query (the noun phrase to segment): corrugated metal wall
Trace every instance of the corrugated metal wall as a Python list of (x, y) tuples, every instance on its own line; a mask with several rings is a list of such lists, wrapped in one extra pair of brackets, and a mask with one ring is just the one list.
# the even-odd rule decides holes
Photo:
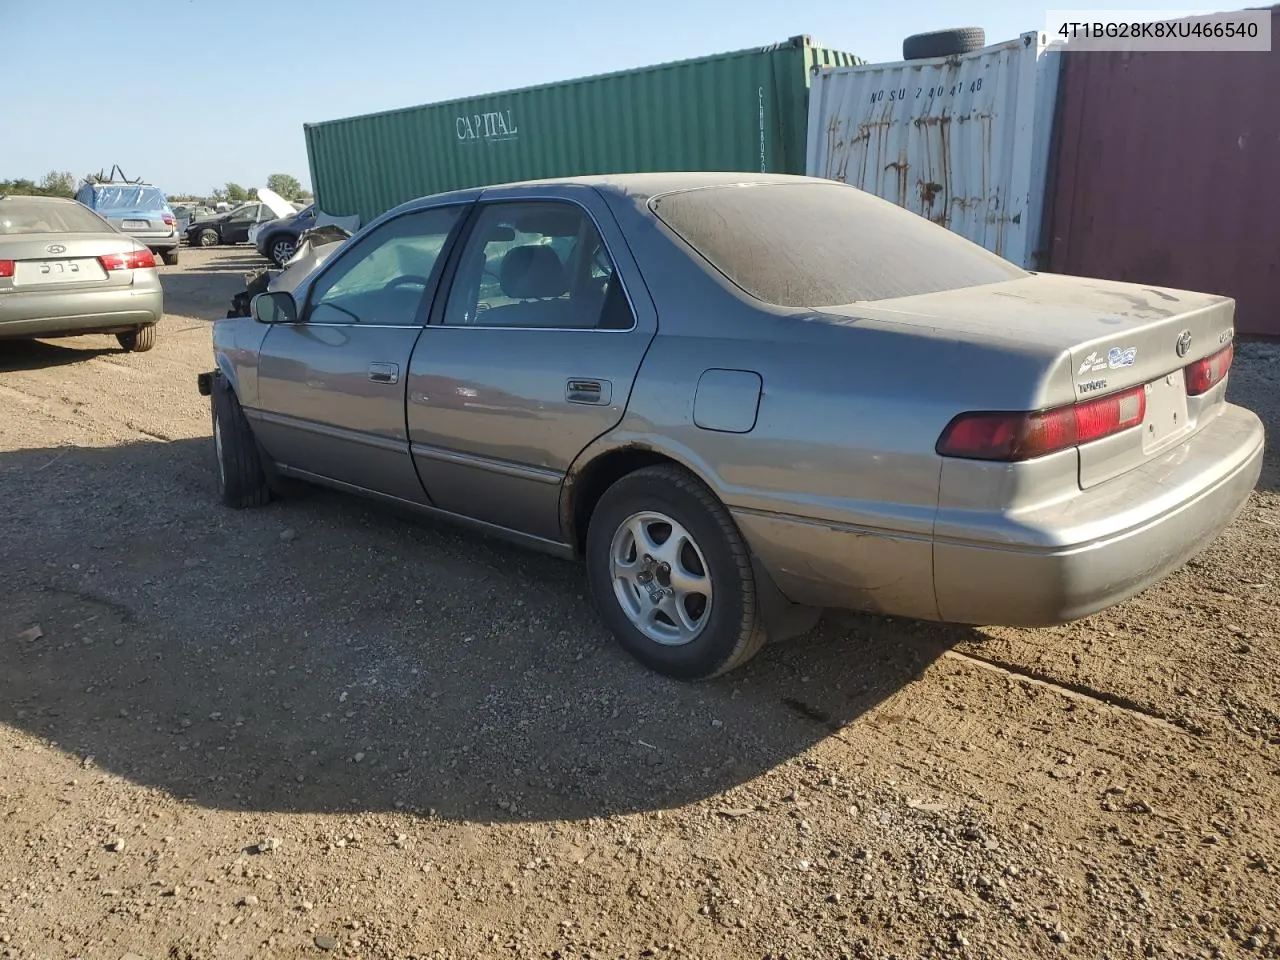
[(803, 173), (809, 67), (857, 63), (853, 55), (812, 46), (805, 36), (784, 44), (383, 113), (305, 125), (312, 183), (321, 209), (334, 216), (360, 215), (362, 223), (411, 198), (448, 190), (516, 180), (575, 175), (670, 170), (732, 170)]
[[(1280, 335), (1280, 169), (1280, 49), (1269, 52), (1193, 53), (1071, 53), (1065, 55), (1060, 137), (1051, 203), (1051, 271), (1191, 289), (1231, 296), (1237, 300), (1236, 327), (1241, 334)], [(1280, 36), (1280, 11), (1272, 10), (1272, 36)]]
[(1037, 245), (1060, 54), (1046, 53), (1047, 39), (1043, 34), (1031, 33), (960, 56), (834, 70), (813, 78), (809, 110), (808, 173), (848, 183), (908, 208), (1023, 266), (1039, 266)]

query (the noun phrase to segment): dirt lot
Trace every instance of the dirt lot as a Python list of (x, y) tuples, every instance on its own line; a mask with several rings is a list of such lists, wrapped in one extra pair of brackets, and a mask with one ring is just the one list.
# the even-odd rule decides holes
[[(680, 685), (645, 672), (617, 650), (586, 603), (579, 569), (321, 490), (245, 513), (216, 505), (209, 412), (193, 377), (210, 362), (209, 328), (256, 259), (243, 250), (186, 251), (181, 267), (164, 269), (168, 309), (154, 352), (127, 356), (107, 337), (0, 347), (0, 957), (25, 958), (534, 957), (538, 958), (1135, 957), (1280, 956), (1280, 613), (1280, 462), (1273, 452), (1252, 504), (1207, 554), (1139, 598), (1079, 624), (1048, 630), (965, 629), (841, 615), (804, 640), (770, 648), (743, 672), (709, 685)], [(1280, 431), (1280, 348), (1242, 344), (1230, 392)]]

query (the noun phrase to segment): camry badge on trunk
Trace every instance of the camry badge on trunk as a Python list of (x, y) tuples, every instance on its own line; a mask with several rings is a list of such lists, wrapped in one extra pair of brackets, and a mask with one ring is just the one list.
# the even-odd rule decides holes
[(1185, 357), (1189, 351), (1191, 343), (1191, 332), (1188, 330), (1183, 330), (1178, 336), (1176, 343), (1176, 352), (1179, 357)]
[(46, 252), (53, 254), (60, 254), (66, 252), (66, 248), (63, 244), (54, 243), (46, 246)]

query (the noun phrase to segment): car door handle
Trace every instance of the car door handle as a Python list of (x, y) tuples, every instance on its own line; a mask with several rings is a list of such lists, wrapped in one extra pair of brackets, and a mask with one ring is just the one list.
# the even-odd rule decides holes
[(611, 385), (609, 381), (589, 379), (572, 379), (567, 382), (566, 389), (566, 398), (569, 402), (576, 403), (601, 405), (610, 403), (611, 397)]
[(398, 364), (375, 362), (369, 364), (368, 375), (369, 380), (378, 383), (394, 384), (398, 382), (399, 376)]

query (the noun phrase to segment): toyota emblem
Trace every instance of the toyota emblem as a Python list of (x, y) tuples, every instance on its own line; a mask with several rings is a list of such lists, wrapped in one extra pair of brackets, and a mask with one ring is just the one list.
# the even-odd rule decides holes
[(1176, 343), (1176, 352), (1179, 357), (1185, 357), (1189, 351), (1191, 344), (1191, 332), (1188, 330), (1183, 330), (1178, 336)]
[(60, 254), (66, 252), (66, 248), (63, 244), (54, 243), (46, 246), (46, 251), (51, 254)]

